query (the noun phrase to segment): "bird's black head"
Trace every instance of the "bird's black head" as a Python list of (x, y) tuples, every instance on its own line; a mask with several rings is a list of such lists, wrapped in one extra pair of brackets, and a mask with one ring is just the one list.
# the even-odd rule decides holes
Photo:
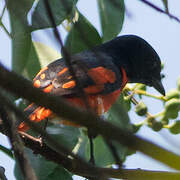
[(129, 82), (136, 83), (141, 83), (145, 84), (149, 86), (152, 86), (162, 94), (165, 95), (165, 91), (163, 86), (161, 82), (161, 77), (160, 73), (161, 69), (161, 62), (159, 56), (151, 46), (151, 45), (141, 38), (137, 36), (131, 35), (127, 35), (125, 36), (121, 36), (114, 39), (104, 44), (100, 47), (101, 51), (103, 51), (109, 54), (109, 55), (113, 57), (113, 61), (119, 68), (123, 66), (126, 71)]

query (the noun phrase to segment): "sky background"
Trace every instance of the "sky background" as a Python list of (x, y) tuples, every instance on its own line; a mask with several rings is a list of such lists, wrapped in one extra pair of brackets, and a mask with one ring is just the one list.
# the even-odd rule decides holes
[[(176, 87), (176, 81), (180, 74), (179, 68), (180, 66), (180, 38), (179, 34), (180, 30), (180, 24), (166, 16), (152, 9), (138, 0), (126, 0), (126, 6), (128, 13), (128, 17), (126, 14), (125, 21), (122, 31), (119, 35), (130, 34), (134, 34), (139, 36), (143, 38), (147, 41), (152, 45), (159, 55), (162, 61), (165, 65), (164, 71), (163, 71), (166, 76), (163, 81), (166, 91), (167, 91)], [(152, 141), (157, 144), (162, 146), (172, 151), (177, 153), (180, 145), (180, 136), (175, 136), (170, 134), (167, 130), (163, 130), (159, 132), (152, 132), (152, 130), (147, 127), (143, 127), (138, 133), (139, 136), (143, 137)], [(128, 157), (124, 165), (128, 168), (141, 168), (155, 170), (170, 170), (162, 164), (156, 162), (145, 156), (140, 153), (136, 153), (136, 154)], [(81, 13), (86, 16), (91, 23), (97, 28), (100, 33), (100, 25), (99, 21), (97, 8), (96, 4), (96, 0), (79, 0), (78, 7)], [(4, 30), (0, 29), (0, 61), (9, 67), (10, 67), (11, 57), (11, 44), (10, 40), (3, 31)], [(56, 43), (54, 43), (54, 38), (52, 32), (48, 30), (48, 33), (42, 33), (42, 30), (33, 34), (34, 36), (34, 40), (42, 42), (58, 50), (58, 47)], [(14, 180), (13, 171), (14, 164), (12, 160), (0, 152), (0, 166), (3, 166), (6, 170), (6, 175), (9, 179)], [(158, 112), (162, 110), (162, 105), (159, 101), (146, 98), (145, 99), (146, 104), (149, 108), (149, 112), (153, 114)], [(169, 9), (171, 13), (179, 17), (180, 17), (180, 0), (171, 0), (169, 3)], [(0, 135), (0, 144), (4, 145), (9, 146), (5, 136)], [(139, 122), (140, 118), (133, 113), (130, 113), (130, 116), (133, 122)], [(160, 7), (163, 7), (161, 0), (152, 0), (152, 2), (156, 4)], [(9, 30), (8, 17), (7, 19), (7, 12), (3, 20)], [(158, 94), (155, 90), (149, 88), (148, 91), (153, 93)], [(0, 11), (2, 8), (3, 2), (0, 0)], [(64, 35), (64, 32), (61, 33)]]

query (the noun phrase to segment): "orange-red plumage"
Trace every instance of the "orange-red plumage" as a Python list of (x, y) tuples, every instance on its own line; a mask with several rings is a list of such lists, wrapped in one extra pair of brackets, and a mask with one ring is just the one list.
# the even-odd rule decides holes
[[(101, 115), (106, 112), (108, 111), (111, 106), (117, 99), (120, 93), (127, 82), (128, 81), (125, 70), (122, 67), (122, 76), (123, 74), (122, 82), (122, 86), (117, 90), (111, 93), (103, 95), (103, 94), (99, 93), (102, 92), (106, 83), (113, 83), (117, 80), (116, 79), (115, 73), (111, 70), (107, 69), (103, 67), (96, 67), (98, 68), (93, 68), (88, 71), (87, 74), (97, 83), (94, 85), (90, 85), (83, 89), (85, 93), (87, 96), (88, 104), (92, 109), (94, 111), (99, 115)], [(52, 111), (43, 107), (38, 107), (29, 115), (29, 119), (34, 122), (39, 122), (47, 118), (54, 117), (55, 115)], [(83, 98), (74, 96), (76, 97), (66, 97), (67, 101), (77, 106), (82, 108), (86, 108), (86, 105), (83, 99)], [(62, 85), (62, 88), (66, 89), (73, 88), (77, 85), (76, 84), (74, 80), (70, 80)], [(24, 123), (21, 123), (19, 127), (19, 131), (26, 131), (28, 130), (28, 126), (23, 122)], [(51, 83), (50, 85), (43, 89), (43, 91), (47, 93), (51, 92), (54, 87)], [(59, 123), (61, 123), (67, 125), (75, 126), (79, 126), (78, 124), (64, 120)], [(59, 75), (57, 76), (64, 74), (67, 70), (67, 68), (65, 68), (57, 74)], [(37, 87), (37, 84), (41, 81), (35, 80), (34, 86)], [(25, 110), (26, 111), (34, 105), (30, 104)], [(42, 74), (40, 73), (39, 75), (42, 80)], [(44, 70), (41, 72), (44, 73)], [(41, 86), (39, 85), (38, 85), (39, 88)]]
[[(146, 41), (139, 37), (131, 35), (118, 37), (106, 43), (99, 45), (92, 50), (88, 50), (71, 56), (71, 65), (81, 87), (86, 94), (88, 103), (92, 110), (96, 112), (99, 115), (108, 111), (111, 106), (116, 100), (127, 82), (138, 83), (143, 83), (147, 85), (152, 86), (165, 96), (165, 91), (161, 82), (161, 78), (160, 74), (161, 68), (161, 64), (159, 56), (155, 51)], [(84, 108), (86, 107), (77, 87), (77, 83), (75, 82), (66, 65), (65, 60), (63, 58), (53, 62), (43, 69), (35, 76), (33, 84), (36, 88), (40, 88), (44, 92), (64, 97), (71, 103), (77, 106)], [(29, 114), (30, 121), (38, 122), (48, 117), (48, 118), (55, 115), (49, 110), (43, 107), (39, 107), (33, 104), (24, 110)], [(19, 130), (27, 130), (28, 126), (24, 123), (20, 123)], [(59, 123), (65, 123), (69, 125), (74, 125), (74, 123), (63, 121)]]

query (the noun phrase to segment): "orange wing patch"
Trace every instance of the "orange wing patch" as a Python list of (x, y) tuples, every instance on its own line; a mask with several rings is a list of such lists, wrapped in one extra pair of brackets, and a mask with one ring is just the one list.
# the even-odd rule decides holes
[(50, 85), (46, 87), (43, 91), (46, 93), (52, 92), (50, 91), (52, 90), (54, 86), (51, 84)]
[(68, 70), (68, 68), (64, 68), (64, 69), (59, 72), (58, 71), (58, 76), (60, 76)]
[(46, 67), (42, 68), (39, 72), (35, 77), (34, 79), (37, 77), (43, 72), (48, 69), (47, 65)]
[(68, 89), (69, 88), (74, 88), (76, 86), (76, 82), (73, 80), (68, 82), (64, 84), (63, 84), (62, 88)]
[(33, 85), (35, 86), (33, 87), (39, 88), (41, 83), (40, 84), (40, 80), (36, 80)]
[[(30, 120), (35, 122), (39, 122), (43, 120), (48, 117), (49, 118), (50, 116), (50, 119), (53, 115), (52, 111), (48, 109), (46, 109), (43, 107), (38, 107), (29, 117)], [(19, 125), (18, 129), (19, 131), (23, 131), (24, 132), (28, 130), (29, 128), (29, 126), (24, 122), (23, 122)], [(27, 107), (26, 109), (28, 109)]]

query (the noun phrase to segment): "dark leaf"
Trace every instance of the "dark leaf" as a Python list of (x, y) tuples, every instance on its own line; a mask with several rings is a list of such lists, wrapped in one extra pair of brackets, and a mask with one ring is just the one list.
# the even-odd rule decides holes
[(12, 69), (19, 73), (22, 73), (27, 63), (27, 59), (28, 59), (31, 47), (31, 36), (28, 25), (27, 18), (27, 14), (31, 8), (34, 1), (30, 0), (31, 1), (27, 1), (21, 0), (17, 2), (15, 1), (8, 1), (8, 8), (10, 15), (11, 32), (12, 38)]
[(68, 148), (72, 150), (73, 150), (73, 149), (77, 143), (78, 141), (78, 139), (80, 135), (79, 128), (74, 127), (70, 126), (66, 126), (57, 124), (58, 125), (52, 125), (47, 128), (48, 135), (49, 133), (57, 142), (61, 142), (63, 144)]
[(103, 34), (103, 41), (107, 41), (112, 39), (117, 36), (120, 32), (121, 31), (124, 20), (125, 9), (124, 4), (124, 0), (98, 0), (99, 12), (101, 22), (101, 26)]
[[(78, 0), (49, 0), (50, 7), (53, 13), (54, 18), (56, 25), (58, 25), (62, 23), (67, 17), (68, 19), (68, 15), (70, 15), (72, 11), (74, 6), (76, 5), (77, 1)], [(39, 0), (39, 1), (36, 7), (32, 16), (32, 31), (36, 30), (41, 29), (52, 27), (52, 24), (50, 20), (44, 4), (44, 0)]]
[(65, 180), (73, 180), (72, 175), (66, 170), (62, 167), (61, 166), (57, 166), (52, 173), (48, 176), (46, 180), (56, 180), (60, 179)]
[[(45, 159), (40, 155), (35, 155), (31, 150), (27, 149), (26, 148), (26, 152), (28, 156), (28, 157), (33, 168), (34, 169), (38, 180), (50, 180), (48, 179), (54, 180), (61, 179), (66, 180), (70, 180), (72, 179), (72, 175), (69, 173), (62, 167), (61, 166), (54, 163)], [(15, 169), (15, 175), (17, 180), (23, 180), (19, 167), (18, 166), (16, 162)]]
[(28, 78), (33, 79), (38, 72), (41, 68), (41, 67), (38, 56), (35, 49), (34, 45), (31, 40), (31, 46), (28, 58), (27, 57), (27, 62), (25, 68), (24, 67), (24, 72), (27, 73)]
[(91, 23), (80, 13), (79, 14), (78, 21), (74, 24), (73, 25), (71, 30), (69, 33), (65, 42), (65, 46), (69, 51), (69, 52), (73, 54), (84, 50), (90, 49), (90, 48), (102, 43), (101, 37), (100, 36), (97, 31)]

